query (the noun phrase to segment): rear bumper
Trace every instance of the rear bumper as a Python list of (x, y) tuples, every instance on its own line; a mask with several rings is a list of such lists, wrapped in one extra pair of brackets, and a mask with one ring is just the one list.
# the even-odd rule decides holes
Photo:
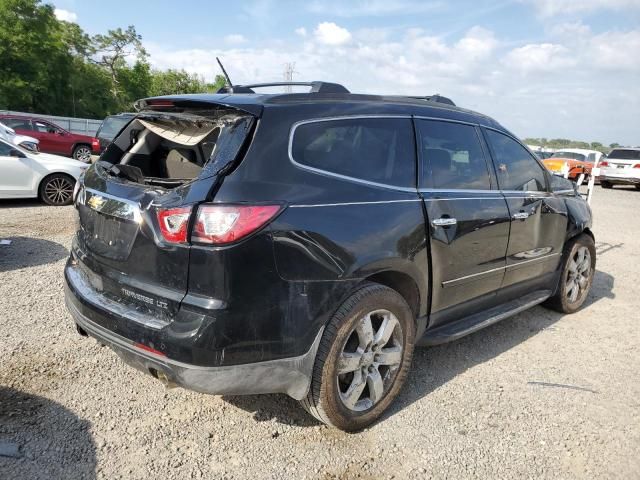
[(93, 304), (90, 299), (82, 297), (81, 289), (74, 285), (74, 277), (66, 272), (65, 299), (68, 310), (79, 328), (116, 352), (126, 364), (169, 383), (203, 393), (229, 395), (277, 393), (285, 393), (297, 400), (304, 398), (309, 389), (314, 361), (323, 330), (318, 332), (309, 350), (300, 356), (245, 364), (213, 367), (195, 365), (171, 359), (164, 355), (145, 350), (129, 339), (92, 320), (91, 317), (120, 316), (112, 312), (105, 312), (101, 306)]
[(636, 177), (616, 176), (603, 174), (599, 176), (600, 182), (605, 181), (614, 184), (635, 185), (640, 184), (640, 177)]

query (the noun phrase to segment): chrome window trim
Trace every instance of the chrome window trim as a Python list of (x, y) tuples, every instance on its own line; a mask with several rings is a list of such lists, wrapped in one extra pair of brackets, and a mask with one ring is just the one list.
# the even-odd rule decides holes
[(413, 118), (416, 119), (428, 120), (439, 121), (454, 123), (462, 124), (477, 127), (482, 126), (479, 124), (480, 123), (467, 121), (452, 119), (437, 117), (424, 116), (414, 115)]
[(330, 177), (374, 187), (383, 188), (396, 191), (409, 192), (417, 192), (417, 188), (413, 187), (405, 187), (370, 181), (358, 178), (340, 174), (302, 164), (293, 159), (292, 148), (295, 131), (299, 126), (312, 123), (317, 123), (342, 120), (365, 119), (412, 119), (412, 115), (397, 115), (391, 114), (385, 115), (373, 114), (371, 115), (352, 115), (314, 118), (296, 122), (291, 126), (288, 141), (288, 156), (291, 163), (298, 168), (318, 174)]
[(377, 204), (400, 203), (417, 202), (421, 202), (422, 200), (418, 198), (414, 199), (398, 199), (394, 200), (372, 201), (349, 202), (337, 203), (313, 204), (300, 204), (290, 205), (289, 208), (304, 208), (323, 207), (327, 207), (351, 205), (366, 205)]
[(562, 254), (559, 252), (554, 252), (546, 255), (531, 259), (521, 261), (508, 265), (501, 267), (495, 268), (480, 272), (456, 278), (442, 282), (442, 287), (456, 286), (453, 284), (472, 278), (486, 275), (501, 271), (506, 271), (511, 268), (515, 268), (519, 267), (524, 264), (535, 262), (543, 261)]

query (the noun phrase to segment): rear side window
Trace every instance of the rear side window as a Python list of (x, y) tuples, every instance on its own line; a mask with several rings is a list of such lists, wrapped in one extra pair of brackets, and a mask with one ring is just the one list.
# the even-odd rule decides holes
[(378, 118), (354, 118), (306, 123), (298, 126), (294, 131), (291, 148), (292, 161), (304, 166), (335, 174), (376, 183), (405, 187), (415, 186), (415, 153), (413, 132), (410, 119)]
[(546, 191), (546, 184), (544, 172), (538, 162), (534, 158), (523, 146), (508, 136), (493, 130), (486, 130), (487, 135), (493, 151), (499, 186), (503, 190), (530, 191)]
[(449, 122), (430, 120), (418, 120), (417, 125), (418, 134), (421, 140), (421, 160), (423, 164), (423, 173), (420, 186), (439, 189), (473, 189), (486, 190), (490, 189), (490, 178), (485, 157), (477, 134), (474, 126)]
[(24, 119), (12, 118), (6, 119), (0, 119), (0, 121), (9, 127), (14, 129), (23, 130), (32, 130), (31, 124), (29, 120)]

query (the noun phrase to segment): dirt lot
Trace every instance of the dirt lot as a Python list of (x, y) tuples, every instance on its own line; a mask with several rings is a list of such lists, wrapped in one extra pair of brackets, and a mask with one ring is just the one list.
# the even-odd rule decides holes
[(11, 246), (0, 246), (0, 451), (19, 445), (19, 458), (0, 456), (0, 478), (418, 478), (640, 478), (640, 223), (638, 219), (640, 191), (618, 188), (608, 192), (597, 187), (593, 204), (598, 257), (594, 286), (585, 309), (568, 317), (538, 307), (449, 345), (418, 350), (407, 386), (387, 417), (363, 433), (346, 434), (318, 425), (287, 396), (213, 397), (177, 389), (167, 390), (158, 382), (123, 365), (113, 352), (77, 335), (63, 304), (62, 272), (74, 227), (72, 208), (47, 208), (35, 203), (0, 202), (0, 237), (13, 239)]

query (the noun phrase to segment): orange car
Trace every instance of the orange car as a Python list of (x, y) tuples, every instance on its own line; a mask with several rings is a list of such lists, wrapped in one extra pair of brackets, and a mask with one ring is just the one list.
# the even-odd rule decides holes
[(568, 170), (568, 178), (574, 180), (578, 178), (581, 173), (585, 173), (585, 178), (590, 176), (593, 167), (601, 154), (600, 152), (589, 153), (588, 149), (582, 152), (575, 151), (578, 149), (572, 151), (570, 150), (556, 151), (550, 158), (542, 160), (544, 164), (552, 173), (564, 175)]

